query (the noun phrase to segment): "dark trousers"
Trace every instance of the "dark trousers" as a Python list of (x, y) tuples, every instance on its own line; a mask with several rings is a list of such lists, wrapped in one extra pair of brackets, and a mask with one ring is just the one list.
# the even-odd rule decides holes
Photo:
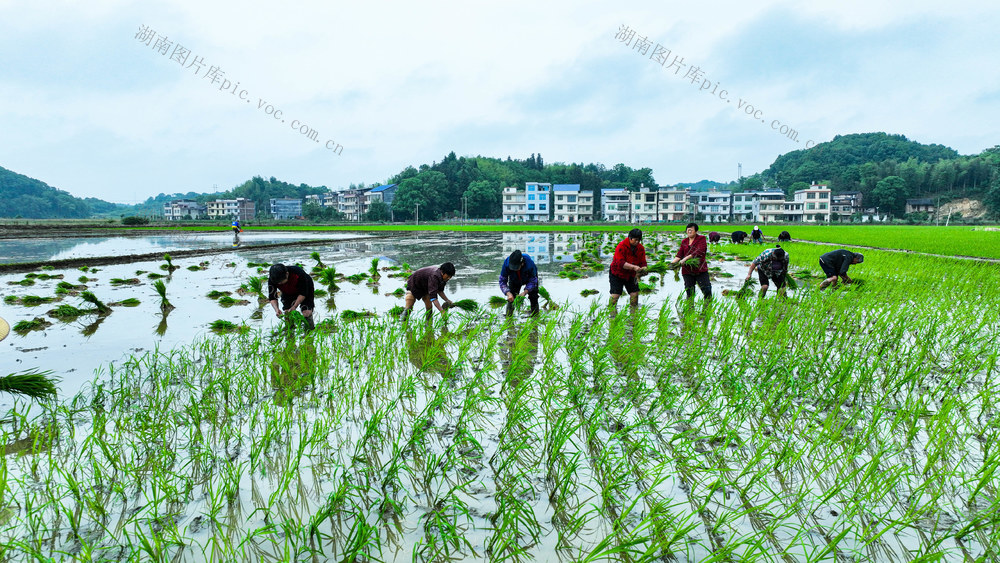
[(706, 300), (711, 299), (712, 295), (710, 276), (708, 272), (704, 272), (697, 274), (682, 274), (685, 287), (685, 291), (688, 298), (694, 298), (694, 289), (696, 284), (699, 286)]
[[(539, 294), (537, 289), (530, 291), (527, 295), (530, 305), (530, 312), (533, 314), (539, 312)], [(510, 292), (516, 296), (522, 290), (521, 286), (514, 286), (512, 285), (508, 287)], [(507, 313), (508, 315), (513, 313), (513, 303), (507, 303)]]

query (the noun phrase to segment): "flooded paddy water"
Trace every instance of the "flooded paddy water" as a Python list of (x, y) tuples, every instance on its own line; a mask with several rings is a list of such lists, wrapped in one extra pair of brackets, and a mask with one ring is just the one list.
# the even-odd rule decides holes
[[(996, 270), (950, 272), (928, 300), (914, 299), (917, 282), (867, 282), (863, 289), (818, 294), (806, 285), (789, 299), (738, 301), (719, 297), (712, 306), (677, 304), (682, 287), (670, 274), (640, 298), (641, 310), (608, 314), (607, 251), (623, 234), (423, 234), (305, 243), (298, 247), (224, 249), (216, 255), (177, 259), (165, 293), (176, 308), (164, 318), (147, 272), (163, 273), (162, 260), (97, 266), (98, 271), (35, 270), (88, 286), (105, 303), (138, 297), (140, 305), (11, 337), (1, 343), (4, 369), (51, 369), (62, 378), (60, 404), (31, 406), (4, 396), (4, 487), (0, 489), (0, 542), (8, 558), (69, 557), (80, 559), (439, 561), (443, 560), (908, 561), (921, 557), (978, 560), (997, 552), (999, 453), (993, 448), (1000, 424), (994, 403), (998, 328), (996, 298), (955, 301), (972, 287), (994, 288)], [(268, 308), (258, 320), (256, 297), (234, 293), (263, 265), (279, 261), (313, 267), (312, 251), (343, 275), (366, 272), (375, 257), (383, 267), (454, 262), (459, 272), (446, 290), (452, 299), (476, 299), (479, 310), (400, 321), (387, 313), (403, 300), (389, 295), (404, 283), (385, 269), (378, 287), (341, 281), (332, 301), (317, 297), (318, 330), (288, 333)], [(487, 306), (504, 256), (517, 247), (533, 256), (557, 308), (509, 319)], [(739, 286), (747, 267), (714, 249), (715, 291)], [(2, 295), (53, 295), (56, 278), (21, 287), (25, 273), (0, 275)], [(571, 280), (558, 275), (578, 252), (593, 248), (605, 267)], [(3, 305), (0, 311), (13, 324), (56, 306)], [(244, 333), (214, 335), (207, 324), (220, 319), (251, 327)], [(205, 294), (225, 290), (250, 303), (224, 308)], [(676, 249), (676, 235), (647, 236), (646, 245)], [(871, 256), (865, 262), (887, 279), (896, 271)], [(343, 321), (344, 309), (375, 312), (373, 318)], [(140, 284), (110, 285), (113, 278), (139, 278)]]

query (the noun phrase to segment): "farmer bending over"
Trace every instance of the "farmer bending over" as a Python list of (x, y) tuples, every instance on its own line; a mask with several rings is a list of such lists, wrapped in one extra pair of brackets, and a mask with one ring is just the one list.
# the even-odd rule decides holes
[(610, 299), (609, 306), (615, 310), (623, 289), (628, 291), (631, 307), (637, 308), (639, 291), (638, 278), (648, 271), (644, 247), (641, 243), (642, 233), (640, 229), (634, 227), (629, 233), (627, 238), (621, 241), (616, 247), (609, 270), (610, 290)]
[(535, 315), (539, 312), (539, 300), (537, 267), (531, 257), (526, 254), (522, 254), (520, 250), (514, 250), (504, 262), (499, 275), (499, 286), (501, 291), (507, 299), (506, 313), (508, 317), (513, 314), (513, 304), (516, 294), (528, 297), (530, 304), (530, 314)]
[(849, 267), (853, 264), (859, 264), (863, 262), (864, 258), (861, 253), (856, 253), (843, 249), (839, 249), (824, 254), (819, 258), (820, 266), (827, 277), (820, 285), (819, 288), (821, 290), (831, 285), (836, 286), (838, 277), (846, 284), (852, 283), (851, 279), (847, 274)]
[[(452, 263), (447, 262), (439, 266), (430, 266), (419, 269), (412, 273), (406, 284), (405, 309), (402, 319), (406, 320), (417, 299), (424, 301), (428, 318), (432, 313), (432, 305), (439, 311), (443, 312), (445, 307), (451, 306), (452, 302), (444, 293), (445, 284), (455, 275), (456, 269)], [(439, 295), (445, 303), (444, 308), (438, 301)]]
[[(314, 286), (312, 278), (300, 266), (288, 266), (278, 263), (270, 267), (268, 278), (268, 299), (278, 318), (298, 308), (306, 320), (309, 329), (314, 328), (313, 312), (315, 307), (314, 302)], [(278, 295), (280, 291), (282, 308), (278, 308)]]
[(789, 255), (779, 246), (772, 249), (767, 249), (754, 259), (750, 266), (746, 279), (749, 281), (754, 270), (757, 269), (760, 286), (759, 298), (764, 299), (769, 286), (769, 278), (774, 281), (778, 290), (780, 295), (785, 284), (789, 261)]

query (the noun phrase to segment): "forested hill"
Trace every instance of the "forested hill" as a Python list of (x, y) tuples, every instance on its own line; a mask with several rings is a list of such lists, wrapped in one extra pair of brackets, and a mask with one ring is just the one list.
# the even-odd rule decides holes
[(73, 196), (66, 192), (52, 187), (43, 182), (0, 167), (0, 217), (11, 218), (17, 217), (28, 218), (86, 218), (91, 216), (92, 210), (87, 201)]
[(835, 193), (858, 190), (870, 202), (896, 214), (902, 214), (906, 199), (931, 196), (957, 197), (971, 197), (985, 200), (995, 212), (1000, 212), (1000, 146), (985, 150), (977, 155), (962, 156), (951, 148), (936, 144), (927, 145), (912, 141), (901, 135), (881, 133), (846, 134), (811, 148), (795, 151), (779, 156), (769, 168), (752, 178), (751, 187), (762, 183), (782, 189), (790, 194), (814, 181), (828, 184)]

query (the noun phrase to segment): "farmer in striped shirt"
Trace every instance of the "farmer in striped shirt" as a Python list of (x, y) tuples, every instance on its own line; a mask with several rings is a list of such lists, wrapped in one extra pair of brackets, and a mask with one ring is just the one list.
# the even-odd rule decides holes
[(789, 262), (789, 256), (779, 245), (774, 248), (766, 249), (756, 258), (752, 262), (745, 280), (749, 281), (755, 269), (757, 270), (760, 284), (760, 298), (764, 298), (769, 286), (769, 279), (774, 281), (779, 292), (784, 288)]

